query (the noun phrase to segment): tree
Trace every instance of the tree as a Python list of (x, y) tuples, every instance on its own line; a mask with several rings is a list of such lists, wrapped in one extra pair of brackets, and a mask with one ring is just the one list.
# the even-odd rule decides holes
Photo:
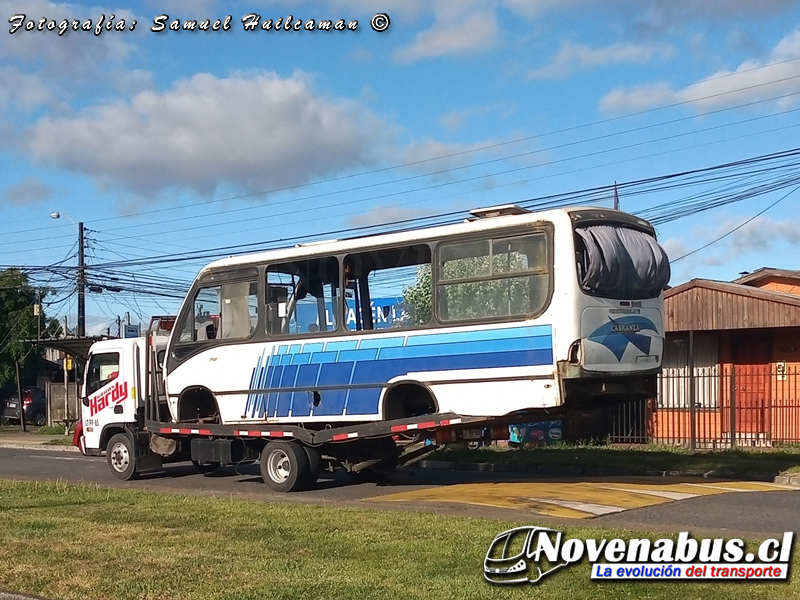
[(416, 283), (403, 289), (403, 298), (405, 314), (402, 319), (396, 324), (399, 326), (411, 326), (422, 325), (430, 323), (432, 319), (432, 278), (430, 265), (422, 265), (418, 267)]
[(22, 360), (23, 372), (29, 376), (35, 373), (38, 352), (31, 352), (31, 344), (25, 340), (35, 339), (40, 330), (49, 337), (59, 334), (60, 328), (57, 322), (49, 321), (41, 311), (38, 316), (34, 315), (34, 306), (37, 302), (37, 294), (41, 300), (47, 293), (47, 289), (38, 292), (30, 283), (27, 276), (18, 269), (13, 268), (0, 271), (0, 388), (16, 380), (15, 361)]

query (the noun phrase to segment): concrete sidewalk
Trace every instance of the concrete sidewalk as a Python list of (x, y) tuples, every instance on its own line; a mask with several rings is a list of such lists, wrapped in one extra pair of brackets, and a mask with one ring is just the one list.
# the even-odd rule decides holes
[[(24, 449), (31, 449), (55, 451), (71, 451), (78, 452), (77, 448), (71, 445), (72, 433), (68, 435), (47, 435), (28, 432), (29, 433), (15, 432), (0, 432), (0, 447)], [(66, 440), (70, 440), (70, 445), (49, 445), (55, 440)]]

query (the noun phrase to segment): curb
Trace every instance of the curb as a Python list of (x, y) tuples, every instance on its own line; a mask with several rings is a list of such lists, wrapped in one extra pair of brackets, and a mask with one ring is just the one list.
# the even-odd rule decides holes
[(592, 477), (627, 476), (684, 477), (694, 477), (710, 479), (724, 479), (771, 482), (800, 487), (800, 475), (774, 475), (763, 473), (746, 473), (725, 471), (679, 470), (662, 470), (628, 469), (572, 466), (528, 465), (501, 463), (477, 463), (423, 460), (415, 464), (419, 468), (437, 470), (449, 470), (525, 474), (532, 474), (548, 477), (577, 477), (581, 476)]
[(775, 483), (800, 487), (800, 475), (780, 475), (775, 478)]
[(16, 449), (35, 450), (55, 451), (66, 452), (79, 452), (78, 448), (71, 446), (62, 446), (39, 444), (24, 444), (4, 443), (0, 442), (0, 448)]

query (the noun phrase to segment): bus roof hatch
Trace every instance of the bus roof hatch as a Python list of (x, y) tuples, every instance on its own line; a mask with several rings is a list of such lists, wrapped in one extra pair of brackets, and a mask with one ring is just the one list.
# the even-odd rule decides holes
[(469, 211), (472, 216), (479, 219), (503, 216), (527, 214), (532, 212), (515, 204), (505, 204), (490, 207), (473, 209)]

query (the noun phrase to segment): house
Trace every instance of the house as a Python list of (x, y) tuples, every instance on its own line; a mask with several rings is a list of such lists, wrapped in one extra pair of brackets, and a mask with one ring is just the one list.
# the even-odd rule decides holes
[[(665, 318), (666, 340), (659, 396), (648, 412), (648, 437), (657, 441), (673, 442), (692, 438), (704, 447), (731, 444), (765, 445), (800, 442), (800, 271), (764, 268), (730, 282), (695, 279), (665, 291)], [(694, 363), (693, 377), (689, 364)]]

